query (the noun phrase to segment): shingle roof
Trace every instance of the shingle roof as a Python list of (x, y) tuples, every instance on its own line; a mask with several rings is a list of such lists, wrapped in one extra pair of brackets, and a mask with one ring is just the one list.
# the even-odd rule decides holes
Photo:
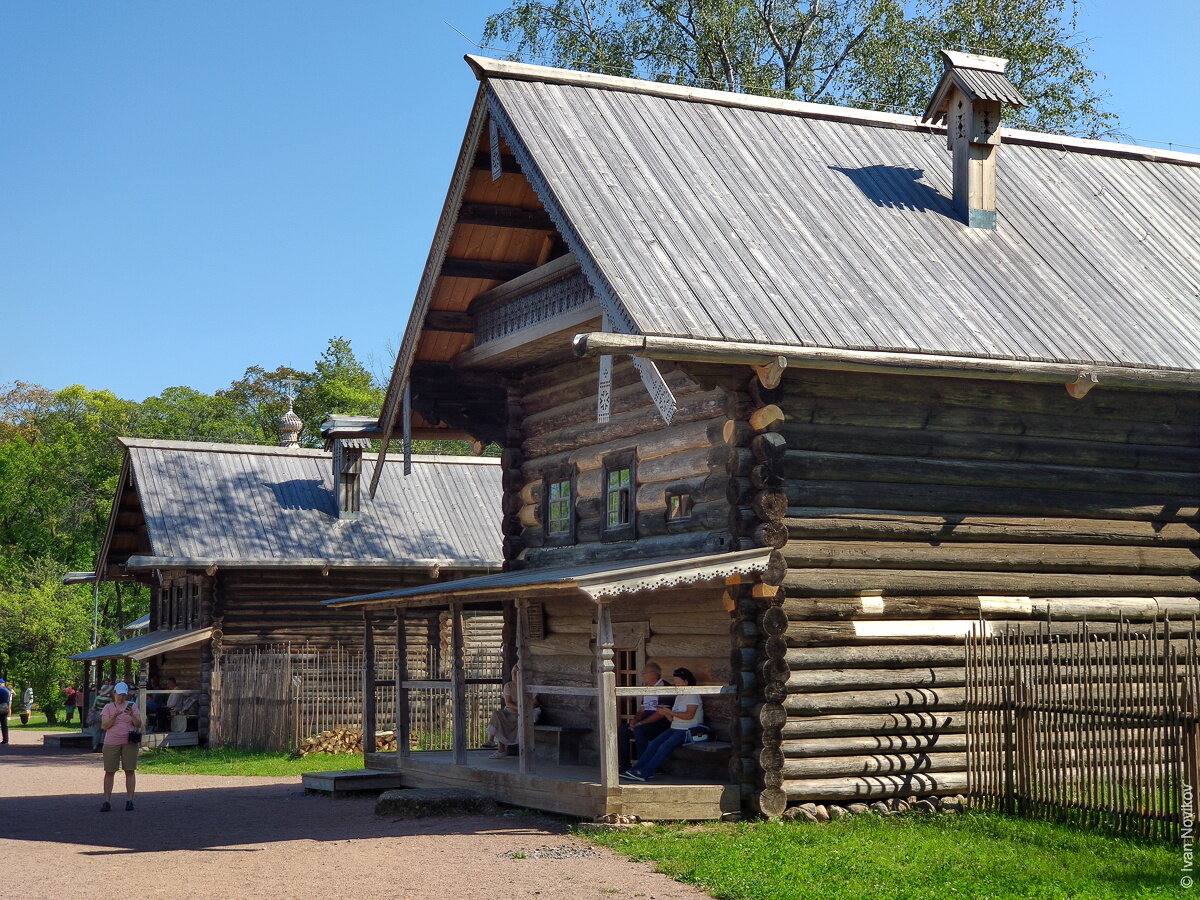
[(489, 110), (595, 286), (626, 312), (632, 326), (643, 334), (820, 347), (1198, 371), (1200, 362), (1200, 157), (1006, 131), (998, 168), (998, 228), (987, 232), (965, 228), (952, 209), (950, 160), (942, 133), (911, 118), (697, 91), (591, 76), (575, 80), (551, 70), (472, 59), (487, 84)]
[[(331, 454), (320, 450), (124, 439), (146, 522), (152, 551), (156, 558), (281, 566), (319, 562), (347, 565), (429, 565), (439, 562), (448, 567), (498, 568), (502, 562), (499, 507), (501, 470), (496, 459), (470, 457), (414, 456), (411, 476), (403, 477), (401, 460), (387, 458), (380, 488), (373, 499), (363, 490), (359, 519), (338, 520), (333, 490)], [(366, 455), (367, 468), (374, 466), (375, 457)]]

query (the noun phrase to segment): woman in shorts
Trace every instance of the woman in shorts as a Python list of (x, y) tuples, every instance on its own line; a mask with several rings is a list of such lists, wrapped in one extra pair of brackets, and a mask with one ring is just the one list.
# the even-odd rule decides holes
[(125, 682), (118, 682), (113, 689), (113, 700), (102, 708), (100, 720), (100, 726), (104, 733), (103, 749), (104, 771), (104, 801), (101, 807), (102, 812), (110, 811), (116, 771), (120, 768), (124, 770), (127, 796), (126, 811), (134, 810), (135, 773), (140, 742), (130, 743), (129, 736), (131, 731), (140, 731), (142, 727), (142, 716), (136, 705), (129, 700), (129, 687)]

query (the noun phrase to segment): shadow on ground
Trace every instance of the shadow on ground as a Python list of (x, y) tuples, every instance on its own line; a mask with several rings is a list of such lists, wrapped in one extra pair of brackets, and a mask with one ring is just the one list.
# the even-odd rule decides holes
[[(305, 794), (297, 778), (290, 783), (263, 785), (230, 785), (222, 776), (140, 776), (141, 783), (153, 782), (153, 789), (138, 791), (133, 813), (124, 811), (123, 776), (118, 772), (112, 812), (100, 813), (102, 771), (98, 754), (75, 751), (48, 751), (39, 746), (4, 746), (4, 764), (76, 760), (71, 784), (87, 783), (94, 788), (90, 793), (19, 796), (20, 785), (9, 780), (0, 803), (0, 835), (9, 840), (91, 846), (81, 854), (88, 856), (148, 853), (177, 850), (253, 853), (264, 848), (248, 845), (305, 840), (317, 842), (357, 841), (406, 835), (478, 835), (494, 833), (540, 835), (565, 832), (564, 823), (546, 818), (514, 813), (498, 816), (470, 816), (407, 820), (374, 816), (374, 796), (333, 799), (321, 794)], [(6, 777), (20, 777), (20, 769), (9, 768)], [(169, 787), (175, 778), (181, 779), (179, 788)], [(80, 771), (90, 761), (95, 767)]]

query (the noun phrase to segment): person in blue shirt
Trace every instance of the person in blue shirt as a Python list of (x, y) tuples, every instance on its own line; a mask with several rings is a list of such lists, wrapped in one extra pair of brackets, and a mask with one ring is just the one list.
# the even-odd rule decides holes
[(12, 691), (8, 688), (5, 680), (0, 678), (0, 744), (7, 744), (9, 741), (9, 735), (8, 720), (11, 708), (12, 700)]

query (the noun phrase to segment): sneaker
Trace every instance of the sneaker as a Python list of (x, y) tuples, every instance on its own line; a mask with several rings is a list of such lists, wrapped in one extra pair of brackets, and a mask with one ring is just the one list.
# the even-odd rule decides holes
[(646, 778), (630, 770), (626, 772), (622, 773), (620, 777), (640, 782), (645, 782)]
[(104, 801), (101, 806), (100, 809), (101, 812), (107, 812), (111, 810), (111, 805), (109, 801)]
[(134, 804), (132, 800), (127, 800), (125, 807), (125, 811), (134, 811)]

